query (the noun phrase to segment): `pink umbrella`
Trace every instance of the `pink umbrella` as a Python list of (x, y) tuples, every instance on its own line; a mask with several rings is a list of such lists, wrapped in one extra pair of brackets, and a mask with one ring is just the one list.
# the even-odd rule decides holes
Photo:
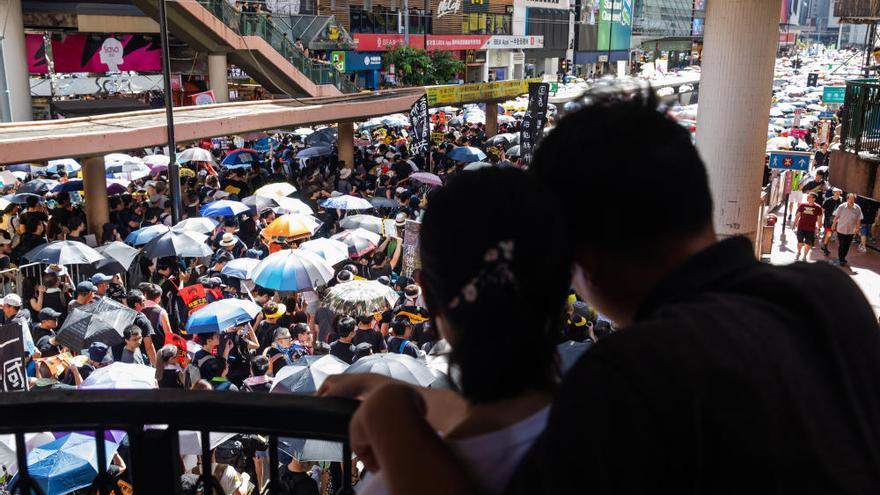
[(439, 176), (431, 173), (425, 172), (417, 172), (410, 175), (409, 178), (416, 181), (429, 185), (438, 186), (442, 186), (442, 181)]

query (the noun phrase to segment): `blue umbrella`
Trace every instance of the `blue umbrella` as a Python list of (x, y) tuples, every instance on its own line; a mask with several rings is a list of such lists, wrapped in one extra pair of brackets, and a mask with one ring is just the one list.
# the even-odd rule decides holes
[(259, 152), (252, 149), (239, 149), (229, 153), (220, 164), (228, 168), (241, 168), (250, 167), (252, 163), (259, 161)]
[(331, 153), (331, 149), (326, 146), (314, 146), (312, 147), (306, 148), (301, 151), (297, 153), (296, 158), (308, 158), (325, 155), (329, 155)]
[(261, 310), (257, 304), (249, 300), (239, 299), (223, 299), (211, 303), (190, 315), (186, 327), (187, 332), (191, 334), (208, 333), (219, 333), (231, 328), (251, 321)]
[(251, 279), (256, 284), (262, 287), (282, 291), (291, 291), (310, 290), (317, 286), (325, 284), (335, 276), (333, 269), (323, 258), (312, 252), (299, 249), (295, 250), (282, 250), (272, 254), (262, 260), (253, 269), (251, 273)]
[(201, 208), (200, 212), (203, 217), (218, 217), (235, 216), (249, 211), (248, 205), (237, 201), (227, 200), (220, 200), (207, 204)]
[[(72, 433), (56, 440), (35, 448), (27, 454), (28, 471), (33, 480), (37, 483), (46, 495), (63, 495), (91, 485), (98, 473), (97, 448), (95, 437), (78, 433)], [(105, 440), (107, 462), (118, 449), (118, 444)], [(12, 481), (17, 484), (18, 476)]]
[(75, 180), (71, 180), (65, 183), (61, 183), (54, 187), (51, 192), (55, 193), (62, 192), (75, 192), (84, 190), (83, 182), (80, 178)]
[(241, 279), (243, 280), (250, 279), (252, 270), (259, 262), (259, 260), (254, 258), (239, 258), (228, 261), (221, 270), (221, 274), (230, 277)]
[(23, 205), (27, 203), (27, 197), (36, 197), (40, 202), (44, 202), (42, 196), (36, 194), (30, 193), (19, 193), (3, 196), (2, 198), (15, 204)]
[(468, 163), (485, 159), (487, 155), (478, 148), (466, 146), (462, 146), (453, 149), (447, 156), (454, 160)]
[(31, 163), (23, 163), (21, 164), (6, 165), (4, 169), (11, 171), (20, 171), (30, 173), (31, 171)]
[(253, 149), (257, 151), (262, 153), (266, 153), (270, 151), (274, 147), (275, 141), (272, 137), (265, 137), (258, 140), (254, 143), (254, 147)]
[(132, 232), (126, 237), (125, 242), (126, 243), (133, 246), (137, 246), (146, 245), (154, 239), (164, 234), (170, 230), (170, 228), (162, 224), (158, 224), (139, 229)]

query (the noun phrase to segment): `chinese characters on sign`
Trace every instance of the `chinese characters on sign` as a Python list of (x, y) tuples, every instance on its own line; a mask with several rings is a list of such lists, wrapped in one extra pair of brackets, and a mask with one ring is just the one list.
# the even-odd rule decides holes
[(520, 148), (522, 160), (526, 164), (530, 164), (535, 147), (539, 139), (542, 135), (544, 126), (546, 123), (547, 109), (549, 94), (549, 85), (546, 83), (529, 83), (528, 91), (529, 97), (527, 109), (521, 124), (520, 137)]
[[(428, 110), (428, 102), (427, 95), (424, 95), (415, 102), (411, 108), (409, 117), (411, 122), (413, 139), (410, 150), (413, 156), (427, 155), (429, 148), (429, 140), (430, 130)], [(426, 156), (426, 164), (428, 158)]]
[(406, 220), (405, 229), (403, 235), (403, 245), (402, 249), (403, 259), (403, 269), (404, 275), (408, 277), (412, 275), (413, 271), (421, 268), (421, 263), (419, 255), (419, 237), (421, 222), (410, 220)]
[(27, 382), (25, 376), (23, 355), (24, 357), (24, 347), (22, 337), (22, 328), (20, 323), (10, 323), (0, 327), (0, 364), (2, 364), (2, 369), (0, 369), (0, 378), (2, 378), (2, 391), (22, 391), (27, 390)]

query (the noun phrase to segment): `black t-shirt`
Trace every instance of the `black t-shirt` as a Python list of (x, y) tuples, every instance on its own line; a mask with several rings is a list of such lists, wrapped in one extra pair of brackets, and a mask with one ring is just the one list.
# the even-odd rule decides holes
[(368, 343), (372, 346), (373, 353), (379, 353), (388, 348), (387, 345), (381, 333), (373, 329), (357, 329), (351, 344), (355, 346), (362, 343)]
[(336, 340), (329, 345), (329, 353), (334, 356), (349, 364), (352, 364), (355, 354), (355, 347), (350, 343), (346, 343), (339, 340)]
[(279, 469), (280, 474), (279, 479), (280, 484), (279, 493), (286, 495), (319, 495), (319, 490), (318, 485), (307, 473), (301, 472), (295, 472), (289, 471), (283, 464)]
[[(825, 263), (774, 266), (756, 261), (750, 241), (735, 238), (725, 240), (692, 257), (658, 284), (642, 304), (631, 325), (597, 342), (566, 374), (552, 406), (546, 429), (530, 450), (508, 484), (506, 494), (569, 493), (710, 493), (714, 494), (827, 493), (880, 493), (880, 472), (877, 454), (880, 450), (880, 331), (875, 314), (849, 276)], [(823, 291), (815, 291), (815, 280), (823, 280)]]
[(835, 199), (833, 198), (825, 199), (822, 205), (824, 212), (823, 222), (829, 227), (833, 221), (833, 215), (837, 208), (844, 202), (842, 198)]
[(251, 434), (242, 434), (234, 437), (219, 445), (216, 450), (216, 454), (217, 462), (229, 465), (233, 467), (240, 473), (248, 472), (252, 481), (256, 484), (256, 470), (254, 459), (258, 451), (266, 451), (269, 447), (268, 442), (260, 436)]
[(389, 352), (400, 354), (405, 354), (415, 358), (419, 357), (418, 347), (411, 341), (406, 340), (399, 337), (391, 337), (386, 344)]
[(278, 323), (271, 323), (263, 319), (255, 330), (259, 346), (258, 352), (262, 352), (266, 348), (272, 345), (274, 338), (274, 332), (279, 327)]

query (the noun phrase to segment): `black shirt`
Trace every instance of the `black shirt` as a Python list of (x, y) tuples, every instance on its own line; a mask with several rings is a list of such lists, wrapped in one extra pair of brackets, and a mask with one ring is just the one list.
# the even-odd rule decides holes
[(352, 343), (355, 346), (361, 343), (368, 343), (371, 345), (373, 353), (379, 353), (387, 349), (387, 345), (381, 333), (373, 329), (357, 329), (353, 338)]
[[(718, 243), (691, 258), (657, 285), (637, 313), (633, 324), (599, 341), (569, 370), (555, 399), (547, 427), (507, 486), (507, 494), (563, 493), (726, 493), (880, 493), (880, 328), (860, 289), (842, 271), (824, 263), (775, 266), (756, 262), (751, 243), (740, 237)], [(815, 291), (816, 280), (823, 280), (823, 291)]]
[(319, 495), (318, 485), (307, 473), (301, 472), (292, 472), (284, 466), (280, 466), (279, 470), (280, 474), (279, 479), (280, 485), (279, 493), (286, 495)]
[(355, 347), (350, 343), (346, 343), (339, 340), (336, 340), (329, 345), (329, 353), (334, 356), (349, 364), (352, 364), (355, 354)]

